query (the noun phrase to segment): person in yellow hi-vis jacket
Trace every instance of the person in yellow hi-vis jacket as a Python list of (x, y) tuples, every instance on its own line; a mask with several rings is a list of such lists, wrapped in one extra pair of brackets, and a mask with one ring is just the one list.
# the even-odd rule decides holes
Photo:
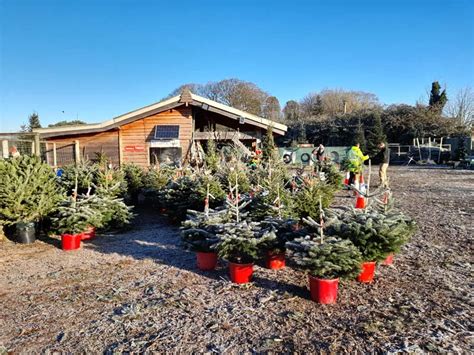
[(360, 148), (360, 143), (357, 143), (353, 146), (352, 146), (348, 153), (349, 171), (350, 173), (349, 185), (353, 184), (357, 188), (359, 188), (360, 175), (363, 169), (363, 162), (369, 159), (369, 155), (364, 155)]

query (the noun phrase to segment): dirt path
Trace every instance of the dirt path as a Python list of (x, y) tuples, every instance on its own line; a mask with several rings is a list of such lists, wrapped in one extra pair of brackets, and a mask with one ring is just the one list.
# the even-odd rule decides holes
[[(0, 349), (17, 352), (50, 351), (142, 351), (146, 350), (199, 352), (286, 351), (309, 352), (319, 350), (374, 351), (437, 351), (472, 352), (473, 318), (471, 261), (473, 253), (474, 173), (465, 171), (391, 168), (391, 179), (399, 206), (416, 219), (420, 227), (417, 234), (396, 259), (394, 267), (378, 267), (375, 283), (368, 285), (347, 281), (341, 287), (338, 305), (323, 306), (310, 302), (304, 274), (289, 268), (277, 271), (256, 267), (254, 283), (238, 287), (229, 282), (226, 269), (223, 265), (213, 272), (200, 272), (195, 269), (194, 255), (180, 249), (177, 228), (168, 225), (164, 219), (149, 213), (138, 218), (132, 231), (117, 236), (102, 236), (85, 244), (81, 250), (67, 253), (58, 249), (58, 241), (38, 242), (33, 245), (0, 244)], [(336, 201), (341, 205), (355, 202), (344, 191)]]

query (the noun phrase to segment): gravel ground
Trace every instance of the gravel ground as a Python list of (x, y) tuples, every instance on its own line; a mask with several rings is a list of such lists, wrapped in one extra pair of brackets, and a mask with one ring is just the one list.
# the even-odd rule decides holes
[[(341, 284), (338, 305), (321, 306), (309, 300), (306, 275), (289, 268), (276, 271), (257, 266), (253, 283), (239, 286), (230, 283), (225, 265), (212, 272), (201, 272), (196, 269), (194, 255), (178, 248), (178, 229), (168, 224), (164, 218), (142, 211), (131, 231), (118, 235), (101, 236), (84, 244), (80, 251), (61, 252), (58, 240), (43, 240), (31, 245), (16, 245), (10, 242), (0, 243), (0, 351), (25, 352), (61, 351), (66, 352), (160, 351), (185, 352), (251, 352), (376, 351), (387, 352), (446, 351), (472, 353), (473, 328), (472, 273), (471, 265), (474, 205), (474, 173), (469, 171), (394, 167), (389, 170), (395, 196), (401, 209), (415, 218), (419, 225), (419, 231), (391, 266), (378, 266), (375, 282), (369, 285), (348, 281)], [(343, 191), (336, 200), (336, 204), (353, 204), (355, 199)]]

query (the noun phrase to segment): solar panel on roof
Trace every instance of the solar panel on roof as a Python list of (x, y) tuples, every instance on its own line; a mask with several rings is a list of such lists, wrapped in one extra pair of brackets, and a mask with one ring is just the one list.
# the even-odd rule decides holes
[(179, 125), (159, 125), (155, 126), (155, 131), (154, 138), (157, 139), (178, 139), (179, 137)]

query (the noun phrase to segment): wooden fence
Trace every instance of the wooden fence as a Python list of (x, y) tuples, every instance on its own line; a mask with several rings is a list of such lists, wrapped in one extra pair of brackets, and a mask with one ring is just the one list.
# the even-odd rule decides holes
[(4, 134), (0, 136), (0, 160), (14, 156), (23, 155), (36, 155), (53, 167), (61, 166), (77, 162), (81, 160), (79, 142), (75, 141), (59, 143), (53, 143), (40, 140), (38, 135), (16, 134)]

